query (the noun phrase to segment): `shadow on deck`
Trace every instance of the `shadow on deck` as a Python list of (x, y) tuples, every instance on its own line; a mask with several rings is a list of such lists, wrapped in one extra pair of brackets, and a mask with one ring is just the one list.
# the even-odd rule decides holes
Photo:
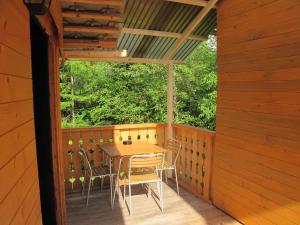
[(161, 225), (202, 225), (206, 224), (215, 225), (237, 225), (239, 223), (210, 204), (205, 202), (186, 191), (181, 188), (180, 196), (177, 195), (174, 183), (170, 181), (168, 185), (164, 184), (163, 188), (164, 194), (164, 212), (162, 213), (155, 201), (152, 197), (148, 199), (144, 190), (140, 186), (136, 186), (132, 200), (133, 214), (130, 216), (126, 205), (121, 196), (120, 199), (116, 198), (114, 209), (112, 210), (109, 205), (110, 199), (110, 193), (108, 189), (101, 192), (98, 190), (93, 191), (91, 195), (88, 208), (85, 208), (85, 197), (82, 197), (79, 193), (68, 195), (67, 198), (67, 209), (68, 225)]

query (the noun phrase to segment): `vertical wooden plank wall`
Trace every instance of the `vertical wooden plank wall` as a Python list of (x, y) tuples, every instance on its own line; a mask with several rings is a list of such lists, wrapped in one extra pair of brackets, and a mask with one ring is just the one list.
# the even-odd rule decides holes
[(213, 167), (212, 194), (214, 204), (245, 224), (280, 224), (291, 225), (300, 224), (300, 61), (300, 2), (293, 0), (263, 0), (259, 1), (251, 0), (221, 0), (218, 6), (218, 74), (217, 126), (215, 151)]
[(39, 194), (39, 188), (36, 155), (33, 104), (32, 84), (31, 73), (31, 58), (29, 16), (28, 12), (24, 5), (22, 0), (12, 0), (8, 1), (0, 1), (0, 211), (1, 225), (16, 224), (42, 224)]
[(53, 159), (54, 183), (56, 202), (56, 216), (58, 225), (65, 225), (66, 212), (65, 201), (64, 178), (63, 158), (62, 139), (61, 120), (60, 101), (59, 76), (59, 58), (58, 39), (54, 36), (50, 36), (48, 45), (49, 57), (49, 64), (50, 104), (51, 123), (52, 133), (52, 148), (53, 150), (52, 155)]

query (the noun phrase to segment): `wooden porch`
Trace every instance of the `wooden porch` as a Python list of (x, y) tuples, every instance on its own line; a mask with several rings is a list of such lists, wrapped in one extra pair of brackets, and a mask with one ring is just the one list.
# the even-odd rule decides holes
[(90, 203), (88, 208), (85, 208), (85, 196), (83, 196), (79, 193), (68, 194), (66, 198), (67, 212), (67, 217), (68, 225), (104, 225), (108, 224), (115, 225), (146, 225), (161, 224), (184, 225), (236, 225), (240, 224), (232, 218), (213, 206), (213, 205), (204, 201), (182, 188), (180, 189), (181, 193), (177, 196), (175, 184), (169, 180), (168, 185), (164, 183), (163, 187), (164, 195), (164, 204), (165, 206), (163, 214), (160, 210), (153, 197), (147, 199), (146, 193), (139, 185), (134, 189), (133, 202), (133, 215), (129, 215), (127, 207), (122, 198), (116, 199), (115, 206), (113, 210), (110, 207), (110, 194), (108, 188), (103, 190), (101, 193), (99, 189), (94, 190), (90, 198)]
[[(87, 153), (94, 166), (102, 165), (104, 164), (108, 165), (105, 154), (100, 147), (102, 144), (113, 143), (119, 144), (130, 138), (133, 143), (145, 143), (154, 144), (166, 148), (168, 128), (167, 124), (146, 123), (144, 124), (134, 124), (122, 125), (76, 128), (69, 128), (63, 129), (62, 135), (64, 162), (64, 167), (65, 189), (67, 193), (81, 192), (85, 177), (83, 171), (83, 158), (79, 153), (79, 144), (89, 151)], [(177, 162), (177, 166), (179, 184), (197, 196), (210, 201), (211, 168), (212, 164), (213, 151), (215, 132), (204, 129), (183, 125), (173, 124), (171, 128), (174, 134), (174, 138), (180, 142), (182, 146)], [(117, 173), (118, 161), (114, 160), (114, 169)], [(97, 179), (93, 185), (98, 185)]]
[[(93, 182), (93, 191), (88, 208), (85, 207), (86, 195), (82, 196), (81, 191), (84, 184), (84, 179), (86, 179), (82, 170), (83, 159), (79, 153), (78, 145), (81, 145), (89, 151), (87, 153), (94, 165), (100, 165), (106, 163), (105, 156), (99, 147), (103, 143), (120, 143), (130, 137), (134, 143), (146, 142), (164, 147), (166, 146), (167, 134), (168, 128), (166, 124), (147, 123), (149, 124), (137, 124), (63, 129), (64, 165), (65, 189), (67, 193), (66, 198), (68, 225), (88, 225), (115, 224), (119, 225), (148, 224), (198, 224), (240, 224), (232, 218), (213, 206), (210, 194), (211, 172), (211, 163), (213, 158), (214, 132), (194, 127), (174, 124), (172, 127), (175, 139), (181, 142), (182, 146), (177, 163), (177, 167), (179, 183), (181, 187), (179, 196), (177, 195), (175, 185), (170, 176), (168, 184), (164, 183), (163, 188), (164, 195), (163, 199), (164, 203), (164, 212), (162, 213), (157, 203), (158, 202), (156, 188), (153, 188), (152, 196), (148, 199), (146, 194), (146, 190), (139, 186), (134, 187), (132, 200), (133, 208), (133, 215), (130, 216), (127, 206), (123, 201), (122, 196), (118, 201), (118, 197), (112, 210), (110, 206), (110, 194), (108, 184), (106, 189), (100, 192), (98, 179)], [(114, 169), (118, 167), (115, 160)]]
[[(299, 151), (300, 101), (300, 5), (298, 0), (265, 0), (261, 1), (219, 0), (216, 13), (215, 5), (218, 0), (203, 1), (177, 0), (153, 1), (154, 4), (145, 4), (154, 11), (139, 7), (141, 1), (132, 0), (125, 18), (120, 27), (116, 25), (103, 29), (112, 23), (106, 21), (94, 24), (96, 16), (90, 21), (90, 11), (98, 12), (102, 7), (85, 7), (85, 3), (92, 5), (125, 2), (120, 0), (52, 0), (51, 7), (45, 15), (40, 16), (28, 11), (22, 0), (0, 1), (0, 141), (1, 145), (0, 166), (0, 211), (1, 225), (23, 224), (65, 225), (65, 191), (67, 195), (68, 225), (85, 224), (193, 224), (228, 224), (236, 222), (208, 203), (212, 203), (244, 224), (262, 225), (298, 225), (300, 220), (300, 156)], [(59, 76), (59, 58), (74, 59), (135, 63), (157, 63), (169, 65), (168, 114), (168, 125), (124, 130), (121, 126), (66, 130), (61, 131)], [(119, 142), (131, 135), (134, 141), (144, 140), (164, 146), (166, 130), (174, 132), (174, 136), (183, 142), (184, 146), (178, 165), (180, 185), (191, 192), (181, 191), (180, 197), (169, 187), (165, 186), (165, 212), (161, 213), (151, 198), (147, 200), (144, 195), (134, 196), (134, 214), (130, 217), (122, 201), (113, 211), (109, 208), (107, 191), (93, 195), (88, 209), (84, 208), (84, 202), (79, 193), (82, 186), (81, 160), (78, 154), (78, 143), (82, 141), (97, 164), (102, 160), (97, 145), (107, 142)], [(218, 26), (218, 90), (216, 135), (185, 127), (172, 126), (172, 101), (174, 81), (173, 64), (184, 60), (201, 41), (216, 28), (216, 18)], [(44, 42), (35, 41), (36, 31), (31, 30), (35, 23)], [(44, 82), (40, 89), (32, 91), (38, 78)], [(33, 53), (32, 48), (39, 49), (40, 44), (46, 48), (40, 51), (43, 57)], [(37, 104), (36, 96), (44, 97), (47, 101)], [(117, 56), (124, 50), (128, 51), (128, 57)], [(38, 120), (36, 112), (48, 118)], [(70, 18), (74, 12), (81, 18)], [(109, 45), (114, 47), (109, 51), (105, 50)], [(145, 18), (150, 19), (145, 27)], [(38, 64), (41, 57), (44, 65)], [(150, 13), (146, 18), (142, 12)], [(78, 1), (81, 6), (77, 12)], [(118, 42), (123, 45), (115, 47)], [(151, 19), (150, 15), (158, 15)], [(41, 125), (41, 130), (35, 125)]]

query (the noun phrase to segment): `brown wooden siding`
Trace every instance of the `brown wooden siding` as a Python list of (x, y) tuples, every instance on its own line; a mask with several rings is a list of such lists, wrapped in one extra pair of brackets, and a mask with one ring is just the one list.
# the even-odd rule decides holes
[(30, 49), (30, 38), (29, 15), (27, 10), (21, 0), (12, 0), (10, 1), (0, 1), (0, 105), (0, 184), (0, 212), (1, 224), (5, 225), (10, 224), (41, 224), (41, 214), (39, 194), (39, 188), (36, 156), (32, 89)]
[[(36, 155), (33, 104), (31, 62), (31, 56), (29, 14), (22, 0), (13, 0), (11, 1), (0, 1), (0, 96), (0, 181), (0, 212), (1, 224), (42, 224)], [(38, 18), (41, 24), (45, 29), (49, 37), (49, 70), (51, 115), (53, 159), (56, 202), (56, 215), (58, 224), (65, 224), (65, 208), (63, 174), (61, 148), (61, 137), (59, 91), (59, 78), (58, 63), (59, 55), (58, 46), (61, 41), (61, 36), (58, 34), (61, 29), (61, 11), (59, 1), (53, 0), (51, 7), (51, 14), (47, 14)]]
[(251, 0), (247, 1), (239, 0), (222, 0), (218, 6), (218, 85), (217, 128), (215, 152), (213, 168), (212, 195), (214, 204), (227, 212), (245, 224), (280, 224), (291, 225), (300, 224), (300, 80), (300, 2), (292, 0)]

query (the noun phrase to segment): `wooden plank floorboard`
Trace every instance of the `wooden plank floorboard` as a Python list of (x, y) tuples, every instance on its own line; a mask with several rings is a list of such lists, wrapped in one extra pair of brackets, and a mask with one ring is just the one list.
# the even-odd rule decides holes
[(176, 195), (175, 186), (173, 182), (169, 182), (169, 184), (163, 184), (164, 198), (164, 212), (162, 213), (155, 200), (155, 194), (157, 191), (154, 186), (152, 197), (148, 199), (146, 195), (146, 191), (140, 186), (133, 187), (132, 207), (133, 211), (132, 217), (129, 215), (127, 207), (122, 198), (116, 198), (114, 209), (112, 210), (109, 205), (110, 197), (110, 193), (108, 189), (101, 192), (97, 190), (92, 191), (89, 203), (89, 207), (85, 209), (85, 198), (78, 193), (67, 195), (67, 209), (68, 225), (163, 225), (167, 224), (172, 225), (228, 225), (239, 224), (239, 223), (210, 204), (196, 197), (192, 194), (182, 189), (181, 190), (180, 196)]

